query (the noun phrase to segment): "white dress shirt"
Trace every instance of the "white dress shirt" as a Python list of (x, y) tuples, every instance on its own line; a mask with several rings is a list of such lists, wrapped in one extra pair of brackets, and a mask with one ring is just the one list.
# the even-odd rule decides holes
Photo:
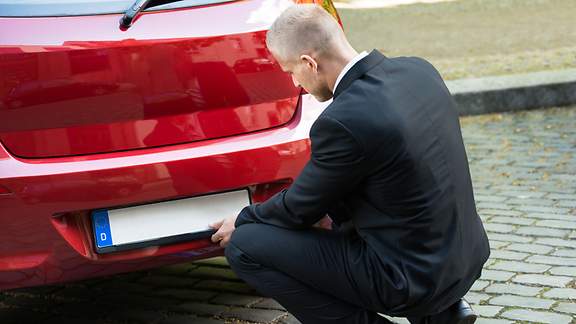
[(367, 51), (364, 51), (360, 53), (347, 63), (338, 76), (335, 82), (334, 89), (333, 87), (333, 92), (335, 92), (336, 88), (341, 80), (344, 76), (356, 63), (369, 54)]

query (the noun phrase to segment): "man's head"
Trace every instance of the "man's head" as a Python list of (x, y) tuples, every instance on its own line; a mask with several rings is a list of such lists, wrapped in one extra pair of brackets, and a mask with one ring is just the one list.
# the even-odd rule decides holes
[(319, 6), (312, 4), (293, 5), (285, 10), (275, 21), (267, 33), (267, 47), (279, 63), (283, 70), (290, 73), (296, 86), (301, 86), (320, 101), (325, 101), (332, 98), (334, 82), (344, 65), (358, 53), (350, 46), (337, 20)]

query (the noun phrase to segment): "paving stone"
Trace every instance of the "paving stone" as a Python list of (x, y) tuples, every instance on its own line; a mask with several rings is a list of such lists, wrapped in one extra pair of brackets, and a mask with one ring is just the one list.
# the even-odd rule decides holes
[[(505, 202), (512, 205), (520, 205), (524, 206), (526, 205), (547, 206), (552, 206), (556, 203), (555, 202), (554, 200), (544, 199), (531, 198), (529, 199), (510, 199)], [(537, 174), (535, 178), (539, 177)], [(525, 178), (527, 177), (522, 177)]]
[[(544, 196), (545, 194), (544, 192), (536, 191), (515, 191), (509, 190), (507, 191), (502, 191), (498, 194), (500, 195), (517, 198), (521, 199), (534, 198), (540, 198)], [(550, 199), (552, 198), (550, 197), (546, 197)]]
[(206, 318), (201, 318), (199, 317), (195, 319), (194, 322), (190, 323), (191, 324), (222, 324), (226, 323), (225, 321), (216, 319)]
[[(566, 188), (558, 186), (554, 186), (555, 182), (551, 184), (542, 184), (539, 188), (540, 191), (551, 193), (566, 193), (571, 194), (569, 193), (574, 193), (574, 189)], [(553, 155), (549, 155), (553, 152), (548, 152), (550, 153), (546, 153), (550, 156), (552, 156)], [(558, 156), (555, 153), (554, 156)]]
[(176, 287), (180, 288), (187, 287), (192, 287), (200, 281), (198, 279), (185, 277), (152, 275), (150, 276), (144, 277), (138, 281), (143, 283), (158, 287), (158, 286), (165, 287)]
[(93, 289), (90, 289), (78, 287), (66, 287), (59, 290), (52, 294), (52, 296), (59, 298), (75, 300), (82, 301), (87, 301), (96, 298), (99, 294), (99, 292)]
[(556, 276), (536, 274), (521, 274), (514, 277), (511, 281), (518, 283), (538, 285), (556, 287), (564, 287), (574, 279), (572, 277), (560, 276)]
[(554, 248), (549, 246), (536, 244), (528, 244), (514, 243), (507, 246), (506, 245), (506, 250), (510, 250), (515, 251), (532, 253), (539, 254), (546, 254), (551, 252)]
[(527, 262), (537, 263), (542, 264), (555, 265), (576, 266), (576, 258), (560, 257), (552, 256), (534, 255), (527, 258), (526, 261)]
[(24, 309), (0, 309), (0, 323), (5, 324), (11, 324), (34, 323), (40, 323), (52, 315), (51, 314), (35, 312), (30, 310)]
[(170, 297), (187, 300), (206, 300), (212, 298), (219, 293), (212, 291), (199, 290), (185, 289), (180, 289), (172, 288), (170, 289), (161, 289), (154, 292), (155, 295)]
[(132, 322), (141, 323), (155, 323), (165, 318), (165, 316), (160, 312), (141, 309), (129, 309), (123, 310), (117, 312), (110, 315), (113, 318), (117, 320), (124, 320)]
[(568, 288), (554, 288), (545, 292), (543, 295), (544, 297), (562, 299), (576, 299), (576, 289)]
[(564, 276), (569, 276), (576, 277), (576, 267), (554, 267), (549, 270), (550, 274)]
[(491, 250), (496, 250), (509, 245), (512, 243), (508, 242), (494, 240), (493, 240), (489, 241), (489, 242)]
[(503, 308), (503, 307), (491, 305), (476, 305), (472, 308), (477, 314), (478, 315), (484, 317), (493, 317), (500, 312)]
[(475, 323), (478, 324), (512, 324), (513, 322), (507, 320), (499, 319), (483, 318), (479, 317)]
[(485, 202), (483, 201), (492, 202), (502, 202), (508, 198), (496, 195), (485, 195), (475, 194), (474, 197), (476, 202)]
[(210, 304), (206, 303), (196, 302), (187, 302), (182, 304), (174, 305), (170, 306), (169, 309), (175, 312), (182, 313), (190, 313), (201, 316), (208, 316), (206, 315), (215, 316), (219, 316), (223, 313), (228, 310), (228, 306)]
[(567, 207), (572, 208), (576, 207), (576, 201), (568, 200), (561, 200), (557, 202), (557, 205), (561, 207)]
[(535, 287), (517, 284), (511, 283), (494, 283), (485, 289), (485, 292), (489, 293), (504, 294), (510, 294), (526, 296), (535, 296), (544, 288), (540, 287)]
[(566, 247), (576, 248), (576, 240), (563, 239), (555, 238), (540, 238), (536, 239), (535, 243), (540, 244), (555, 246)]
[(106, 281), (95, 285), (94, 288), (106, 291), (115, 291), (113, 292), (121, 291), (125, 293), (140, 293), (144, 292), (149, 291), (150, 287), (146, 284), (128, 282)]
[(563, 230), (544, 227), (530, 226), (519, 226), (515, 231), (516, 234), (519, 234), (532, 236), (555, 237), (564, 237), (570, 232), (567, 230)]
[(47, 298), (39, 296), (21, 295), (20, 294), (15, 296), (13, 295), (9, 295), (2, 299), (2, 303), (6, 306), (25, 308), (31, 310), (35, 310), (41, 312), (48, 312), (61, 305), (61, 302), (58, 301), (51, 298)]
[(551, 193), (553, 194), (548, 194), (546, 197), (550, 199), (561, 200), (576, 200), (576, 194), (569, 194)]
[(238, 306), (249, 306), (255, 304), (263, 299), (262, 297), (250, 295), (242, 295), (238, 294), (222, 293), (224, 294), (219, 294), (210, 300), (211, 303), (218, 304)]
[(193, 287), (200, 289), (223, 291), (234, 292), (248, 294), (253, 294), (257, 292), (252, 288), (246, 284), (242, 282), (238, 282), (219, 280), (203, 280), (199, 282)]
[(111, 323), (111, 320), (105, 319), (90, 318), (82, 317), (80, 320), (77, 316), (76, 318), (72, 317), (65, 317), (68, 315), (63, 315), (65, 316), (56, 316), (42, 321), (41, 324), (80, 324), (78, 323), (85, 324), (102, 324), (107, 323), (105, 324)]
[[(480, 202), (476, 204), (476, 207), (479, 209), (495, 209), (510, 210), (511, 208), (510, 206), (504, 203), (488, 202)], [(475, 182), (474, 179), (473, 182)]]
[(509, 251), (505, 250), (493, 250), (492, 252), (491, 250), (490, 258), (496, 259), (515, 260), (522, 260), (529, 256), (529, 254), (525, 253)]
[(518, 211), (512, 210), (492, 209), (479, 209), (479, 213), (488, 215), (505, 216), (521, 216), (524, 214), (523, 213)]
[(509, 233), (515, 230), (515, 227), (511, 225), (505, 224), (489, 223), (485, 223), (484, 226), (485, 230), (490, 232), (505, 233)]
[(573, 215), (565, 214), (543, 213), (529, 213), (524, 216), (528, 218), (547, 219), (553, 219), (570, 221), (574, 220), (574, 216)]
[(550, 312), (529, 310), (523, 309), (512, 309), (504, 312), (500, 315), (503, 317), (515, 320), (524, 321), (528, 321), (541, 323), (560, 324), (567, 324), (571, 323), (571, 317), (567, 315)]
[(220, 324), (225, 323), (221, 320), (213, 319), (209, 318), (205, 318), (197, 317), (193, 315), (174, 315), (176, 316), (171, 316), (159, 322), (159, 324)]
[(502, 281), (507, 281), (515, 275), (515, 273), (513, 272), (506, 271), (490, 270), (486, 268), (482, 270), (481, 279), (487, 280)]
[(491, 296), (487, 294), (483, 293), (469, 291), (465, 296), (464, 298), (471, 304), (479, 304), (483, 302), (488, 300)]
[(554, 308), (554, 310), (561, 312), (566, 313), (576, 314), (576, 303), (572, 302), (566, 303), (568, 302), (560, 302), (562, 303), (558, 303)]
[(234, 279), (239, 280), (236, 274), (229, 268), (224, 268), (209, 266), (199, 266), (189, 272), (189, 276), (197, 278), (203, 278), (224, 279)]
[(65, 288), (65, 286), (51, 285), (45, 285), (47, 286), (30, 287), (14, 289), (12, 289), (10, 293), (17, 294), (39, 295), (41, 295), (39, 296), (49, 295), (61, 289)]
[(487, 268), (498, 270), (503, 270), (515, 272), (520, 273), (543, 273), (552, 267), (551, 266), (540, 264), (536, 264), (524, 262), (512, 261), (498, 261)]
[(535, 226), (539, 226), (556, 228), (563, 229), (576, 229), (576, 221), (572, 221), (554, 220), (541, 220), (536, 222)]
[(502, 184), (497, 184), (499, 185), (494, 185), (490, 187), (491, 190), (500, 191), (500, 192), (507, 191), (511, 191), (528, 192), (536, 190), (537, 188), (518, 184), (514, 185)]
[(111, 276), (105, 277), (102, 279), (107, 279), (106, 281), (110, 280), (114, 282), (135, 282), (149, 275), (146, 271), (139, 271), (137, 272), (133, 272), (123, 273)]
[(67, 316), (81, 317), (94, 318), (102, 318), (106, 316), (109, 312), (113, 312), (115, 310), (110, 307), (102, 307), (98, 304), (93, 302), (74, 302), (62, 305), (54, 309), (53, 312)]
[(511, 234), (502, 234), (498, 233), (488, 232), (487, 235), (490, 241), (495, 240), (509, 242), (527, 243), (532, 241), (534, 239), (530, 237)]
[(151, 270), (149, 271), (153, 274), (172, 276), (175, 275), (184, 275), (188, 273), (189, 271), (194, 269), (200, 266), (192, 263), (183, 263), (181, 264), (177, 264), (163, 267)]
[(132, 308), (151, 309), (157, 310), (173, 304), (173, 303), (178, 302), (178, 299), (169, 298), (165, 296), (161, 298), (152, 296), (148, 296), (133, 294), (113, 294), (109, 295), (103, 296), (98, 300), (99, 303), (111, 306), (112, 307), (120, 305)]
[(202, 265), (208, 265), (225, 267), (229, 267), (229, 265), (225, 257), (223, 256), (218, 256), (220, 257), (215, 257), (207, 259), (195, 261), (194, 262), (193, 264)]
[(491, 218), (490, 217), (490, 222), (496, 223), (500, 223), (516, 225), (530, 225), (534, 224), (537, 220), (527, 218), (513, 217), (499, 216), (495, 216)]
[(523, 206), (516, 206), (515, 209), (521, 211), (539, 213), (549, 213), (564, 214), (568, 214), (571, 210), (568, 208), (549, 207), (541, 206), (521, 205)]
[(516, 295), (500, 295), (490, 299), (489, 303), (494, 305), (511, 306), (526, 308), (547, 309), (555, 303), (555, 301), (551, 300), (533, 297), (520, 296)]
[(284, 311), (273, 310), (269, 309), (251, 309), (234, 307), (220, 315), (226, 318), (235, 318), (255, 322), (271, 322), (285, 315)]
[(472, 291), (480, 291), (482, 290), (490, 284), (488, 281), (480, 280), (476, 280), (470, 289)]
[(261, 301), (253, 305), (252, 306), (252, 307), (270, 309), (284, 310), (284, 307), (279, 303), (275, 300), (271, 298), (263, 298)]
[(576, 258), (576, 249), (558, 249), (552, 253), (552, 255), (557, 256), (569, 257)]

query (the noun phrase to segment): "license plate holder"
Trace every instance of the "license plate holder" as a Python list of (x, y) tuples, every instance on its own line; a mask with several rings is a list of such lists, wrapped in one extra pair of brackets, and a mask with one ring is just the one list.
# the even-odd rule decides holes
[(91, 216), (96, 253), (107, 253), (168, 244), (210, 237), (215, 231), (208, 226), (209, 224), (231, 216), (237, 215), (243, 208), (251, 203), (250, 195), (247, 189), (238, 190), (161, 202), (128, 207), (105, 209), (99, 209), (92, 211)]

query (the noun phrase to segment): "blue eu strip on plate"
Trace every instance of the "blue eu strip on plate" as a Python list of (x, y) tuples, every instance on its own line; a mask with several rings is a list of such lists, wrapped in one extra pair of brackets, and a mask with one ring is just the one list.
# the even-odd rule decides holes
[(92, 219), (94, 226), (95, 240), (98, 248), (108, 247), (113, 245), (112, 237), (110, 228), (110, 224), (107, 210), (95, 210), (92, 215)]

